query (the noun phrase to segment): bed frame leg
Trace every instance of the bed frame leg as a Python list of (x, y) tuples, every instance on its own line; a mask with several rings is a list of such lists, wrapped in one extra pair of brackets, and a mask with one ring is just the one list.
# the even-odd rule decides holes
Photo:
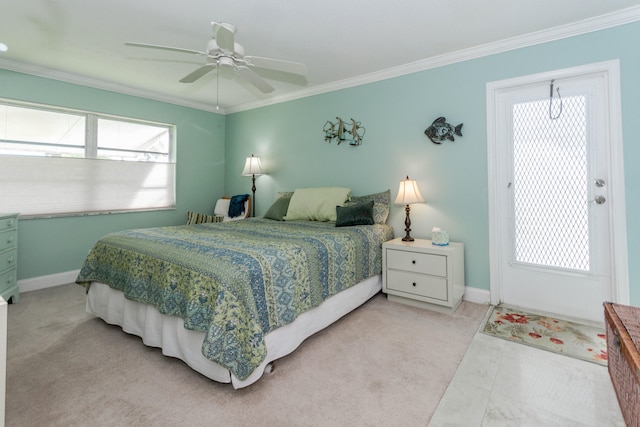
[(270, 362), (265, 366), (264, 373), (269, 374), (271, 374), (275, 368), (275, 362)]

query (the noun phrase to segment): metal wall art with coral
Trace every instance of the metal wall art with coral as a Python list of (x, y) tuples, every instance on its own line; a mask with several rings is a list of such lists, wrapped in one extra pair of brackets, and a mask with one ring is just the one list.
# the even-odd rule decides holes
[(365, 133), (365, 128), (361, 126), (361, 122), (355, 120), (351, 118), (351, 123), (346, 123), (341, 118), (336, 117), (337, 122), (335, 123), (327, 121), (323, 127), (323, 132), (325, 141), (330, 143), (334, 139), (338, 140), (337, 145), (339, 145), (345, 141), (349, 143), (349, 145), (358, 146), (362, 144), (362, 140)]
[(454, 127), (454, 126), (446, 122), (446, 117), (439, 117), (433, 121), (433, 122), (424, 132), (432, 142), (436, 144), (440, 144), (446, 140), (455, 141), (454, 134), (458, 136), (462, 136), (461, 130), (463, 125), (462, 123)]

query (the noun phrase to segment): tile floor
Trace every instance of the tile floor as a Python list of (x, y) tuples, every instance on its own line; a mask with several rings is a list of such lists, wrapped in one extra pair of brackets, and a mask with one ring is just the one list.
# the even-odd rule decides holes
[(478, 332), (475, 336), (430, 422), (429, 427), (462, 426), (466, 427), (481, 426), (536, 426), (591, 426), (596, 427), (625, 426), (606, 367), (482, 334)]

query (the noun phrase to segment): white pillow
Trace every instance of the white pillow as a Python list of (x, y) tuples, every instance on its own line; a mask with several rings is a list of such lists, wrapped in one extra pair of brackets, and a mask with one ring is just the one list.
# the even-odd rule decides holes
[(249, 201), (247, 200), (245, 203), (245, 212), (239, 216), (232, 218), (228, 216), (229, 212), (230, 200), (229, 198), (222, 198), (218, 199), (214, 208), (214, 215), (223, 217), (223, 222), (245, 219), (248, 211), (249, 206), (248, 205)]
[(287, 221), (296, 220), (329, 221), (336, 221), (336, 206), (343, 206), (347, 200), (350, 193), (350, 188), (338, 187), (322, 187), (320, 188), (310, 188), (296, 189), (290, 201), (286, 216), (283, 219)]
[(220, 198), (222, 199), (218, 199), (214, 208), (214, 215), (217, 216), (221, 216), (225, 217), (228, 216), (230, 201), (230, 199), (224, 199)]

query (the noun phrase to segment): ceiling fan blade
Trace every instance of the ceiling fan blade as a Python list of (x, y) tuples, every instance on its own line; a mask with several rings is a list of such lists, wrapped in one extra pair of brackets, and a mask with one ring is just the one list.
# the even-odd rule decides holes
[(264, 93), (269, 93), (274, 91), (274, 87), (260, 77), (250, 69), (245, 66), (239, 66), (235, 68), (235, 69), (238, 74), (239, 75), (247, 80), (261, 91)]
[(230, 52), (234, 52), (235, 43), (234, 39), (234, 35), (236, 31), (236, 27), (230, 24), (213, 22), (212, 24), (214, 33), (214, 37), (220, 49)]
[(255, 56), (245, 56), (244, 59), (248, 65), (263, 68), (295, 74), (302, 75), (306, 75), (308, 71), (307, 66), (301, 63)]
[(128, 46), (137, 47), (148, 48), (178, 52), (185, 53), (195, 54), (200, 55), (206, 55), (206, 53), (204, 52), (194, 50), (172, 47), (159, 45), (149, 44), (130, 42), (123, 43)]
[(217, 64), (208, 64), (201, 67), (196, 70), (188, 75), (184, 77), (179, 81), (182, 83), (190, 83), (194, 82), (216, 68)]

